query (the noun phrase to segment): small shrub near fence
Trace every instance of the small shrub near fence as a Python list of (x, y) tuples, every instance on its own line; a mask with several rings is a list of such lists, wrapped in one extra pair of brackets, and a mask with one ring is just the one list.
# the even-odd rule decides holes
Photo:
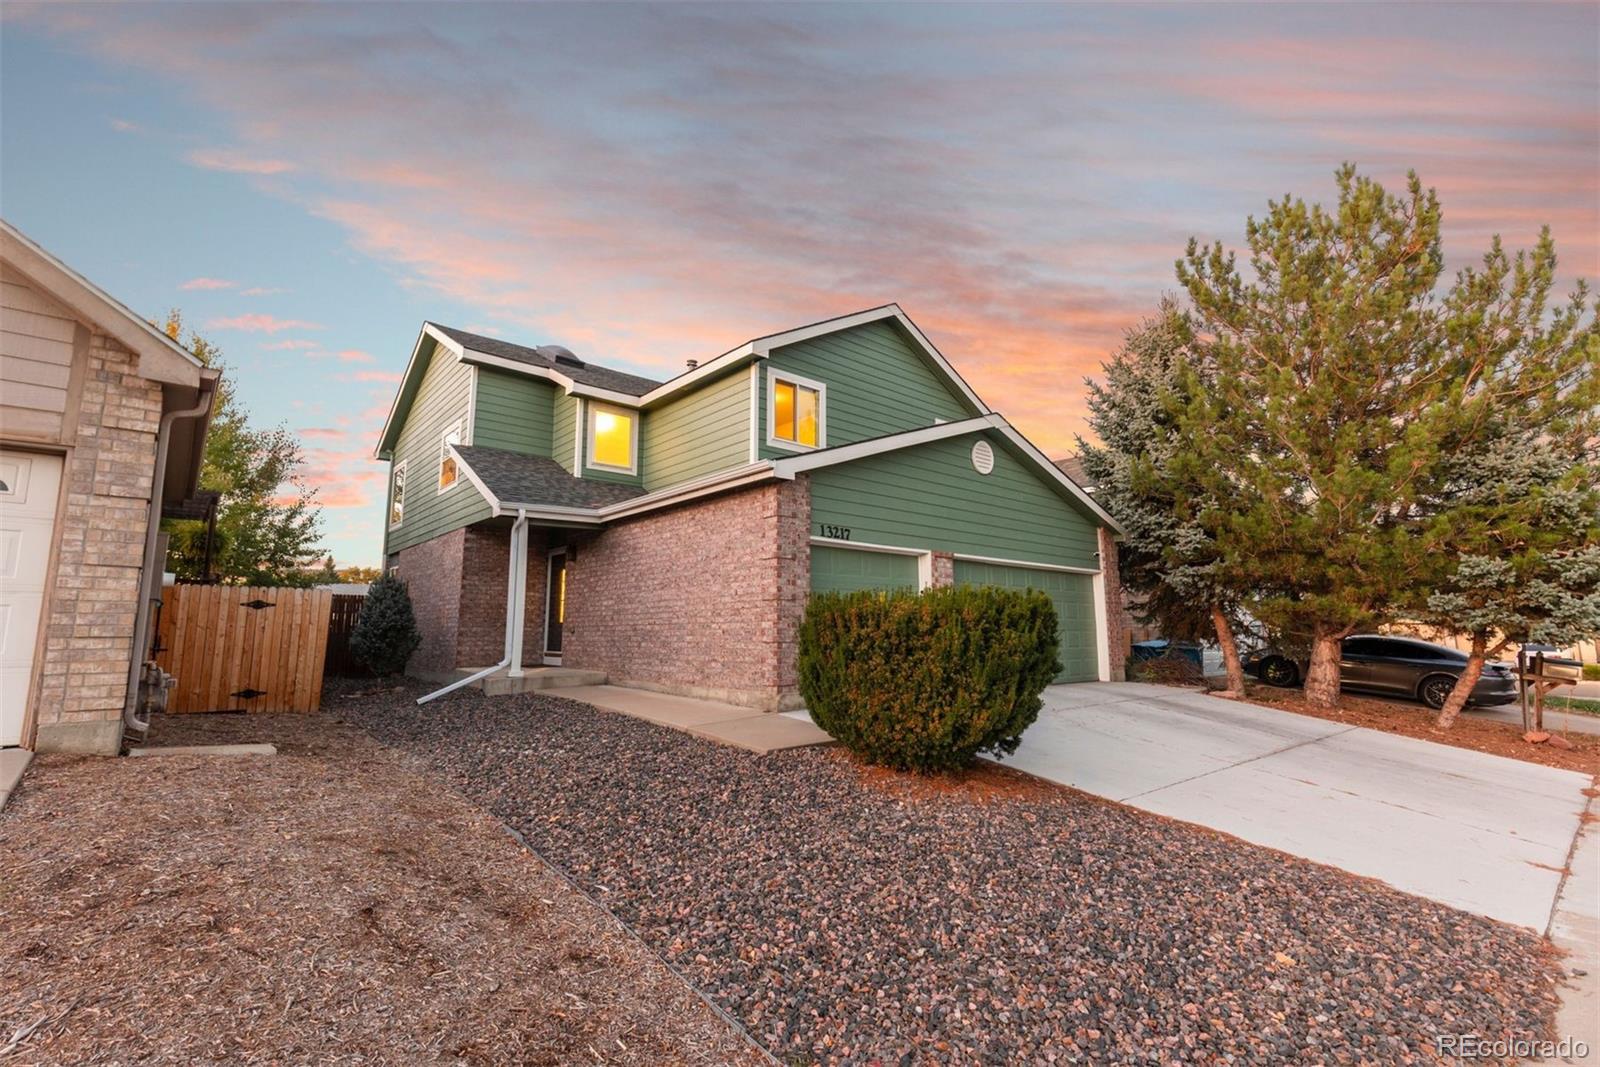
[(923, 592), (820, 594), (810, 599), (800, 633), (799, 688), (817, 725), (865, 760), (894, 768), (927, 773), (965, 766), (979, 753), (1011, 754), (1042, 706), (1039, 695), (1059, 671), (1056, 614), (1050, 599), (1040, 592), (948, 586)]
[(1600, 664), (1585, 664), (1582, 669), (1582, 675), (1584, 680), (1595, 681), (1600, 681)]

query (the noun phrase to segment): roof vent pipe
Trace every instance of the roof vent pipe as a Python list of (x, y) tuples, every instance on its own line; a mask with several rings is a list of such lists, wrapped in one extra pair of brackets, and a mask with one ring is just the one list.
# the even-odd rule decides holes
[(688, 369), (692, 371), (698, 367), (699, 361), (695, 359), (688, 359), (686, 362)]

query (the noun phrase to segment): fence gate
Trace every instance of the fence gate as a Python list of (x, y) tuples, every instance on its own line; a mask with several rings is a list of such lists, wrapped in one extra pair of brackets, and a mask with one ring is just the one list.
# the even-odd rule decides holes
[(312, 712), (319, 708), (333, 595), (325, 590), (214, 585), (173, 585), (163, 591), (156, 660), (163, 669), (177, 677), (167, 710), (176, 713), (219, 711), (278, 712)]

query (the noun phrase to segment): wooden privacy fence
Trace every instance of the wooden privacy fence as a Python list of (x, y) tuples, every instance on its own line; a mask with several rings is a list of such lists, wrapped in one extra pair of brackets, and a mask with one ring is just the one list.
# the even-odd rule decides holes
[(325, 660), (325, 674), (336, 676), (351, 676), (364, 677), (370, 675), (370, 671), (355, 657), (350, 647), (350, 637), (353, 632), (365, 599), (364, 595), (334, 592), (329, 622), (329, 629)]
[(168, 711), (176, 713), (219, 711), (278, 712), (312, 712), (319, 708), (333, 595), (325, 590), (215, 585), (173, 585), (163, 591), (156, 660), (159, 666), (176, 677), (177, 683), (170, 695)]

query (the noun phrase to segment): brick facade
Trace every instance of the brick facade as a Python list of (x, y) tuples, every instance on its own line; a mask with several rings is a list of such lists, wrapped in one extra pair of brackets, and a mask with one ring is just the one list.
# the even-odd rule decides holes
[(702, 696), (772, 710), (797, 704), (795, 662), (799, 627), (809, 589), (809, 491), (804, 477), (652, 513), (578, 540), (569, 563), (564, 665), (605, 671), (612, 682)]
[(1105, 637), (1109, 654), (1109, 680), (1123, 682), (1126, 678), (1126, 660), (1131, 651), (1127, 627), (1128, 611), (1120, 579), (1117, 543), (1111, 530), (1101, 525), (1098, 529), (1098, 552), (1102, 571), (1107, 631)]
[(931, 552), (931, 565), (930, 586), (935, 588), (953, 586), (955, 581), (954, 572), (955, 559), (953, 553), (941, 552)]
[[(463, 527), (399, 551), (396, 562), (397, 575), (407, 583), (423, 642), (407, 664), (408, 673), (426, 677), (447, 675), (462, 667), (484, 667), (499, 662), (503, 656), (510, 531), (509, 524)], [(523, 665), (538, 665), (542, 660), (542, 614), (546, 572), (546, 552), (543, 531), (530, 528)]]
[(35, 701), (36, 749), (114, 754), (120, 747), (131, 651), (162, 404), (161, 385), (138, 376), (135, 355), (104, 334), (94, 333), (90, 339), (74, 436), (64, 460), (53, 583), (47, 591)]

